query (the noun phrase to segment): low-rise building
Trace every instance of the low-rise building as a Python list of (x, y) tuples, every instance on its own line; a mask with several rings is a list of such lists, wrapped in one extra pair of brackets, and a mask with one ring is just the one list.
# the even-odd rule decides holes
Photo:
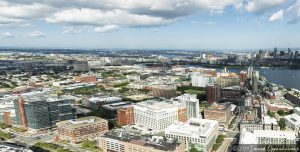
[(210, 152), (212, 149), (216, 139), (218, 135), (218, 128), (219, 126), (217, 121), (213, 120), (201, 119), (196, 118), (192, 118), (187, 121), (188, 122), (182, 123), (182, 122), (174, 124), (165, 129), (165, 135), (167, 138), (171, 138), (176, 139), (183, 142), (187, 145), (186, 150), (188, 150), (193, 146), (197, 149), (204, 152)]
[(230, 120), (232, 116), (231, 109), (231, 103), (227, 102), (229, 103), (214, 103), (208, 107), (204, 109), (204, 119), (207, 119), (214, 120), (218, 121), (220, 125), (228, 125)]
[(164, 137), (148, 135), (144, 135), (118, 130), (111, 130), (100, 137), (99, 142), (99, 147), (105, 152), (134, 152), (132, 151), (140, 152), (144, 151), (145, 152), (185, 152), (185, 146), (184, 142), (179, 142), (176, 140), (169, 139), (165, 139)]
[(239, 143), (241, 145), (284, 145), (296, 145), (298, 141), (298, 133), (297, 133), (293, 131), (283, 131), (265, 130), (254, 130), (253, 132), (249, 132), (245, 130), (242, 130)]
[(80, 142), (84, 140), (97, 140), (99, 136), (108, 131), (108, 121), (98, 117), (92, 116), (88, 117), (84, 117), (76, 119), (63, 121), (57, 123), (56, 126), (57, 124), (58, 136), (57, 134), (56, 140), (62, 141), (66, 141), (74, 143), (76, 143)]
[(296, 107), (294, 110), (294, 113), (290, 115), (285, 116), (284, 118), (287, 126), (294, 130), (295, 130), (299, 131), (300, 129), (300, 107)]

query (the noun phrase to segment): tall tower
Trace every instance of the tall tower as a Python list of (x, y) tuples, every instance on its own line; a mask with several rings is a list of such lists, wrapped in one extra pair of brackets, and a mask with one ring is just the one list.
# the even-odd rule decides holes
[(202, 118), (201, 113), (200, 115), (199, 104), (199, 98), (198, 100), (196, 94), (185, 94), (181, 96), (181, 100), (186, 103), (187, 115), (187, 119), (192, 118)]

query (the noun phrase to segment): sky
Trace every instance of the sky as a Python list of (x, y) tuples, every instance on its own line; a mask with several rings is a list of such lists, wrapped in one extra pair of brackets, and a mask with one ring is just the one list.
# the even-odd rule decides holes
[(92, 48), (107, 49), (113, 48), (140, 49), (212, 49), (225, 50), (230, 49), (235, 50), (275, 48), (273, 47), (286, 48), (300, 48), (300, 0), (0, 0), (0, 47), (19, 47), (50, 48), (73, 48), (88, 49)]

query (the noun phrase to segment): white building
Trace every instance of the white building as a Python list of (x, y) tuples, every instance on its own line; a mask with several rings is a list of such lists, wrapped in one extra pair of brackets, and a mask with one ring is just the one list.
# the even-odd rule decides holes
[(197, 99), (197, 95), (195, 94), (184, 94), (180, 96), (179, 96), (176, 98), (180, 103), (186, 107), (187, 111), (187, 119), (192, 118), (202, 118), (199, 108), (199, 99)]
[(163, 131), (166, 128), (172, 124), (178, 121), (179, 118), (178, 113), (179, 105), (167, 100), (158, 101), (162, 99), (157, 99), (159, 100), (151, 100), (140, 102), (133, 106), (134, 108), (134, 113), (135, 125), (139, 125), (153, 130), (155, 132)]
[(191, 76), (192, 86), (201, 87), (206, 87), (208, 84), (213, 82), (213, 79), (211, 77), (200, 74), (194, 74)]
[(202, 150), (204, 152), (210, 152), (212, 149), (216, 139), (218, 135), (218, 130), (219, 124), (218, 126), (218, 121), (212, 120), (202, 119), (192, 118), (187, 121), (188, 122), (182, 123), (177, 123), (172, 125), (165, 129), (165, 136), (168, 138), (172, 138), (180, 140), (178, 141), (183, 141), (185, 142), (187, 146), (187, 151), (193, 144), (198, 150)]
[(286, 144), (295, 145), (298, 139), (297, 138), (297, 133), (293, 131), (284, 131), (266, 130), (254, 130), (253, 132), (249, 132), (244, 129), (243, 129), (241, 134), (240, 137), (240, 145), (249, 145), (253, 144), (262, 145), (260, 144), (267, 145), (272, 144), (276, 145), (281, 144)]
[(286, 125), (292, 129), (299, 131), (300, 129), (300, 107), (296, 107), (294, 110), (294, 113), (290, 115), (285, 116), (284, 118), (286, 122)]

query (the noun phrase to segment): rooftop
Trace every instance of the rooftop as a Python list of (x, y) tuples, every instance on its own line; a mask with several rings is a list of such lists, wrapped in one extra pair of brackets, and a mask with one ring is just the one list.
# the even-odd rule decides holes
[(210, 135), (213, 131), (215, 127), (218, 127), (218, 122), (214, 120), (202, 119), (195, 118), (191, 118), (186, 122), (184, 123), (180, 122), (176, 124), (174, 124), (168, 127), (165, 131), (166, 132), (175, 132), (180, 134), (184, 134), (195, 138), (202, 137), (206, 137)]
[(165, 139), (164, 137), (158, 136), (147, 135), (143, 135), (136, 133), (126, 132), (122, 130), (111, 130), (103, 135), (102, 137), (108, 138), (130, 143), (132, 144), (139, 145), (147, 147), (152, 147), (152, 148), (164, 151), (172, 151), (177, 148), (180, 144), (176, 140), (170, 139)]
[(97, 117), (93, 116), (88, 116), (90, 117), (84, 117), (76, 119), (63, 121), (57, 123), (56, 125), (59, 127), (61, 127), (70, 129), (74, 129), (84, 127), (91, 125), (98, 124), (98, 123), (107, 122), (107, 120)]
[(149, 110), (158, 111), (162, 110), (167, 109), (177, 108), (179, 106), (173, 102), (173, 101), (161, 98), (157, 98), (157, 99), (148, 100), (146, 101), (140, 102), (133, 106), (137, 107), (144, 108)]

